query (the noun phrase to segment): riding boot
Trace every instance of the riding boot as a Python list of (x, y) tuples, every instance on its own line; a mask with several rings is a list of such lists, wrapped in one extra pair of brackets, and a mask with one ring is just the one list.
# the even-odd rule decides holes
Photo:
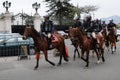
[(52, 48), (52, 42), (51, 38), (48, 38), (48, 44), (49, 48)]

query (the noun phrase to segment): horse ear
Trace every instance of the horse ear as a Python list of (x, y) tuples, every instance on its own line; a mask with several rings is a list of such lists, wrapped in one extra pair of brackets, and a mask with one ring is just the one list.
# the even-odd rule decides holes
[(70, 26), (69, 30), (72, 29), (72, 26)]
[(26, 25), (26, 28), (31, 28), (31, 26), (30, 25)]

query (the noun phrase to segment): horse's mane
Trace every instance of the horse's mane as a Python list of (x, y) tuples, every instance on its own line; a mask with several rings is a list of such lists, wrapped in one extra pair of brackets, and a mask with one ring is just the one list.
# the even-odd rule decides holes
[(82, 34), (82, 35), (86, 35), (84, 30), (80, 28), (78, 28), (79, 30)]

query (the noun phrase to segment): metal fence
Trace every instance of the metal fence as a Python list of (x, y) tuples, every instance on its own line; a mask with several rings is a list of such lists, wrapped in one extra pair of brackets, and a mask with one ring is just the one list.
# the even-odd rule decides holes
[(0, 57), (16, 56), (18, 56), (18, 60), (19, 59), (27, 57), (28, 58), (29, 57), (30, 59), (30, 48), (32, 48), (34, 43), (32, 39), (30, 38), (26, 40), (23, 40), (21, 35), (20, 35), (16, 33), (11, 33), (13, 34), (0, 34)]

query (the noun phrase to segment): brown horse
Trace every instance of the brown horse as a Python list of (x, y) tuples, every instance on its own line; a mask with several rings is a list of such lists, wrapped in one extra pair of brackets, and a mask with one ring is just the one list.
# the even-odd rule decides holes
[[(47, 52), (49, 48), (48, 46), (48, 42), (46, 37), (42, 36), (42, 34), (38, 33), (34, 28), (30, 26), (26, 26), (23, 36), (23, 39), (26, 39), (28, 37), (32, 37), (34, 41), (35, 51), (37, 61), (36, 64), (35, 69), (37, 69), (39, 65), (40, 51), (43, 51), (45, 58), (45, 60), (51, 64), (51, 65), (55, 66), (55, 64), (49, 60), (48, 59), (48, 52)], [(53, 42), (52, 41), (52, 46), (54, 46), (50, 49), (57, 48), (60, 52), (60, 59), (58, 65), (61, 65), (62, 60), (62, 56), (63, 56), (65, 61), (68, 61), (68, 59), (66, 55), (65, 46), (64, 38), (59, 34), (54, 34), (54, 35), (57, 39), (57, 41)]]
[[(100, 57), (96, 46), (94, 45), (93, 47), (92, 43), (93, 45), (93, 39), (88, 38), (84, 31), (82, 29), (78, 28), (74, 28), (70, 27), (70, 29), (74, 29), (71, 31), (73, 31), (71, 36), (73, 40), (76, 39), (80, 40), (79, 41), (78, 43), (80, 48), (81, 48), (81, 59), (85, 61), (86, 63), (86, 67), (90, 66), (89, 65), (89, 54), (90, 50), (94, 50), (96, 53), (98, 59), (98, 63), (100, 63)], [(102, 57), (103, 63), (105, 60), (103, 54)], [(86, 59), (84, 59), (84, 54), (86, 51)]]
[(114, 27), (109, 30), (108, 39), (109, 44), (110, 43), (112, 54), (116, 51), (116, 34), (115, 36), (116, 29)]
[(105, 48), (106, 46), (109, 52), (109, 43), (107, 39), (108, 34), (107, 25), (101, 32), (104, 38), (105, 44)]
[(72, 44), (74, 47), (75, 48), (74, 53), (73, 59), (75, 60), (76, 56), (76, 51), (78, 54), (78, 58), (80, 58), (80, 54), (78, 50), (79, 42), (79, 40), (78, 39), (73, 37), (74, 31), (74, 29), (70, 28), (69, 29), (69, 37), (72, 43)]

